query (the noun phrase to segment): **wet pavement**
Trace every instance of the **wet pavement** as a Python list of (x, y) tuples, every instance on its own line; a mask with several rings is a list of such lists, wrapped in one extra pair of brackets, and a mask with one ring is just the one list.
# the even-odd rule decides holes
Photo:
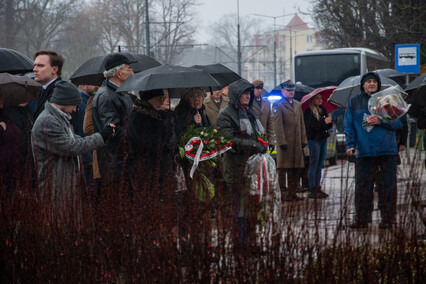
[(425, 231), (424, 219), (426, 215), (426, 207), (416, 211), (415, 205), (418, 200), (426, 200), (426, 174), (424, 166), (425, 152), (421, 157), (411, 148), (409, 161), (406, 155), (402, 155), (402, 164), (398, 166), (398, 188), (396, 225), (391, 229), (385, 230), (379, 229), (380, 217), (380, 212), (377, 206), (377, 192), (374, 193), (374, 209), (371, 222), (367, 229), (351, 229), (347, 227), (353, 220), (355, 215), (354, 196), (355, 180), (354, 182), (355, 163), (349, 163), (345, 160), (339, 160), (337, 165), (328, 167), (323, 170), (322, 190), (330, 195), (327, 199), (306, 199), (308, 193), (299, 193), (298, 196), (305, 196), (305, 200), (297, 202), (283, 202), (283, 214), (284, 236), (291, 232), (301, 243), (313, 241), (317, 244), (327, 246), (345, 243), (355, 246), (363, 246), (367, 244), (373, 248), (396, 239), (418, 237), (423, 235)]

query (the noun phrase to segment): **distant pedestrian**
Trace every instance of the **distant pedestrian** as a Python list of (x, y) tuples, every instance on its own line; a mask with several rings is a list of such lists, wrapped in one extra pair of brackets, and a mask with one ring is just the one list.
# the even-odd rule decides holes
[(264, 83), (260, 80), (256, 80), (252, 83), (254, 86), (254, 95), (255, 99), (253, 105), (253, 111), (257, 116), (263, 127), (265, 131), (266, 136), (265, 140), (268, 144), (270, 149), (273, 150), (275, 146), (274, 134), (273, 127), (272, 114), (271, 103), (266, 99), (262, 97)]
[(222, 89), (218, 90), (213, 90), (211, 94), (204, 99), (205, 110), (206, 114), (210, 121), (212, 125), (216, 128), (217, 122), (217, 118), (220, 111), (221, 110), (228, 104), (229, 100), (228, 96), (225, 96)]
[[(378, 116), (371, 114), (368, 108), (368, 103), (370, 96), (381, 89), (381, 81), (379, 76), (374, 72), (368, 72), (361, 77), (361, 93), (351, 98), (348, 104), (345, 115), (346, 153), (349, 157), (356, 155), (355, 174), (355, 205), (356, 213), (354, 222), (350, 224), (350, 228), (356, 229), (368, 227), (373, 209), (373, 185), (375, 181), (375, 168), (379, 169), (379, 206), (382, 221), (379, 225), (379, 229), (389, 229), (395, 221), (397, 192), (396, 187), (397, 180), (396, 173), (397, 168), (396, 159), (398, 152), (395, 130), (402, 128), (402, 124), (400, 120), (393, 122), (387, 122), (380, 120)], [(367, 130), (366, 125), (375, 127)]]
[(322, 191), (320, 184), (321, 180), (321, 174), (327, 151), (327, 138), (331, 135), (327, 132), (333, 126), (331, 118), (327, 115), (325, 108), (322, 105), (322, 94), (318, 94), (310, 99), (309, 106), (304, 113), (304, 118), (309, 149), (309, 168), (308, 172), (309, 192), (309, 198), (325, 198), (329, 196)]
[[(273, 116), (273, 124), (276, 137), (277, 153), (277, 170), (280, 188), (284, 196), (284, 201), (298, 201), (304, 199), (296, 194), (300, 179), (301, 169), (304, 168), (304, 160), (303, 149), (307, 144), (305, 125), (301, 106), (299, 102), (294, 99), (294, 92), (295, 86), (291, 81), (287, 81), (281, 84), (283, 99), (274, 103), (272, 108)], [(288, 188), (285, 187), (286, 183), (286, 176), (288, 183)]]

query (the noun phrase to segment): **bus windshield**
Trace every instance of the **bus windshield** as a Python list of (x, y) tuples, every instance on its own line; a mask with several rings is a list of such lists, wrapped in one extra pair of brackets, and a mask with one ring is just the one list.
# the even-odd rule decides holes
[(295, 64), (294, 68), (295, 72), (295, 81), (315, 88), (334, 85), (339, 85), (342, 81), (348, 77), (358, 75), (361, 73), (361, 61), (360, 54), (324, 54), (320, 55), (312, 55), (295, 57)]

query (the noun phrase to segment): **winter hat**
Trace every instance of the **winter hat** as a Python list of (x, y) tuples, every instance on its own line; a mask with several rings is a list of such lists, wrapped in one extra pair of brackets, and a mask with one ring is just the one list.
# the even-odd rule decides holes
[(113, 68), (122, 64), (130, 64), (135, 63), (138, 61), (136, 60), (130, 60), (129, 58), (122, 54), (118, 53), (114, 53), (107, 56), (105, 64), (105, 70), (107, 71)]
[(51, 96), (50, 102), (53, 103), (60, 105), (76, 105), (80, 104), (82, 100), (81, 97), (80, 93), (76, 87), (71, 83), (66, 81), (60, 80), (59, 81), (55, 83), (55, 87), (53, 91), (52, 98)]
[(261, 80), (256, 80), (251, 83), (254, 85), (254, 88), (261, 87), (259, 88), (263, 88), (264, 84), (265, 83)]
[(139, 96), (142, 100), (146, 100), (147, 101), (155, 97), (159, 97), (164, 95), (164, 93), (162, 89), (153, 89), (155, 90), (151, 90), (139, 92)]
[(377, 81), (378, 83), (378, 90), (382, 89), (381, 88), (381, 82), (380, 78), (378, 74), (374, 72), (368, 72), (363, 75), (361, 79), (361, 83), (360, 87), (361, 91), (364, 91), (364, 87), (365, 82), (371, 79), (373, 79)]

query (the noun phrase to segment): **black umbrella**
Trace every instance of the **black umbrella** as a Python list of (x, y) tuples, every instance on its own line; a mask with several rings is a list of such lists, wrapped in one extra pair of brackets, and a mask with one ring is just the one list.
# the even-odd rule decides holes
[[(360, 83), (362, 75), (358, 75), (356, 76), (352, 76), (347, 78), (341, 83), (339, 85), (334, 91), (332, 95), (330, 96), (329, 101), (342, 107), (346, 107), (349, 100), (352, 96), (361, 93)], [(394, 81), (384, 76), (379, 74), (381, 82), (381, 90), (385, 89), (392, 86), (399, 85)]]
[(380, 69), (373, 71), (376, 73), (384, 77), (390, 78), (397, 77), (401, 77), (405, 76), (405, 74), (398, 71), (394, 69), (388, 68), (384, 68), (386, 69)]
[[(193, 68), (170, 65), (161, 65), (130, 76), (117, 90), (117, 92), (144, 91), (158, 89), (183, 88), (217, 86), (220, 84), (209, 74), (202, 70)], [(171, 97), (174, 97), (172, 92)]]
[[(300, 102), (303, 97), (304, 96), (310, 93), (315, 89), (311, 87), (310, 86), (299, 83), (296, 83), (295, 86), (295, 90), (294, 99), (295, 99)], [(274, 87), (274, 88), (269, 94), (269, 95), (276, 96), (282, 96), (281, 91), (282, 87), (281, 86), (282, 83)]]
[[(104, 80), (103, 72), (105, 71), (105, 65), (106, 59), (109, 54), (97, 56), (90, 59), (84, 63), (71, 75), (70, 80), (76, 85), (91, 85), (100, 86)], [(133, 71), (136, 73), (161, 65), (158, 61), (153, 58), (146, 55), (127, 52), (119, 52), (132, 60), (137, 60), (136, 63), (131, 64)]]
[(30, 58), (23, 54), (14, 50), (6, 48), (0, 48), (0, 72), (6, 72), (12, 74), (17, 74), (30, 72), (33, 70), (34, 64)]
[(35, 100), (37, 99), (42, 87), (43, 86), (32, 79), (26, 76), (13, 75), (6, 73), (0, 73), (0, 97), (3, 102), (3, 107), (14, 106), (23, 103)]
[(426, 106), (426, 73), (424, 73), (412, 81), (405, 89), (405, 91), (410, 95), (405, 100), (409, 103), (414, 104), (422, 106)]
[(410, 83), (409, 83), (405, 89), (406, 92), (409, 92), (414, 91), (421, 87), (426, 85), (426, 73), (424, 73), (416, 78)]
[(217, 87), (212, 89), (215, 90), (221, 89), (227, 86), (231, 83), (240, 79), (241, 79), (241, 76), (240, 76), (236, 73), (227, 67), (219, 63), (218, 64), (202, 65), (195, 65), (190, 67), (202, 70), (208, 73), (209, 74), (218, 81), (220, 85)]

